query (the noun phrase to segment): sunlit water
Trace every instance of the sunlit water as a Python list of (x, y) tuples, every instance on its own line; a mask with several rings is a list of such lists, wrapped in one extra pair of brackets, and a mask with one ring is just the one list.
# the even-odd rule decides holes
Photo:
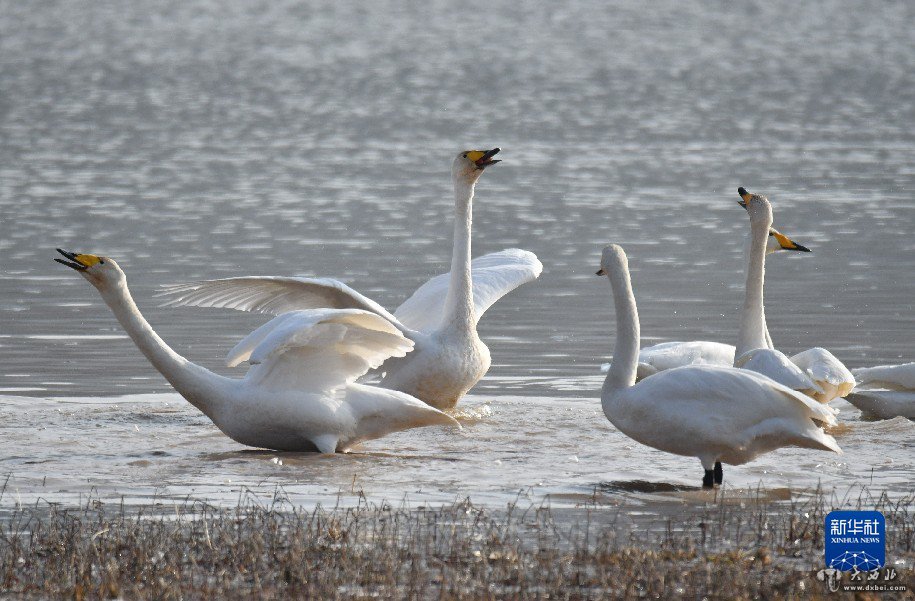
[[(767, 320), (778, 348), (790, 353), (820, 344), (854, 367), (915, 358), (915, 204), (915, 43), (911, 3), (811, 3), (772, 2), (757, 6), (577, 2), (492, 6), (420, 2), (343, 3), (111, 2), (46, 5), (0, 2), (0, 457), (0, 477), (9, 478), (3, 498), (73, 502), (91, 495), (134, 502), (191, 496), (231, 504), (249, 489), (264, 494), (280, 486), (299, 504), (346, 502), (361, 493), (377, 499), (449, 500), (466, 497), (499, 505), (520, 495), (571, 503), (595, 491), (648, 502), (654, 494), (638, 481), (695, 486), (702, 475), (698, 461), (659, 453), (625, 439), (602, 417), (597, 397), (614, 330), (608, 282), (594, 276), (602, 244), (620, 242), (629, 252), (645, 343), (699, 338), (734, 342), (742, 296), (746, 215), (735, 203), (738, 184), (769, 195), (778, 226), (814, 253), (771, 256), (767, 271)], [(449, 164), (458, 149), (501, 146), (504, 162), (483, 175), (475, 200), (474, 255), (517, 246), (535, 251), (546, 266), (542, 278), (500, 301), (479, 324), (494, 366), (467, 400), (464, 432), (429, 428), (376, 440), (350, 456), (289, 455), (247, 450), (227, 439), (175, 394), (134, 348), (90, 285), (52, 260), (54, 246), (115, 256), (126, 272), (141, 308), (166, 341), (189, 358), (226, 374), (221, 357), (264, 318), (215, 310), (159, 308), (151, 295), (161, 283), (246, 274), (335, 275), (393, 309), (427, 278), (448, 268), (452, 219)], [(800, 450), (781, 450), (725, 472), (728, 484), (806, 491), (822, 484), (840, 491), (862, 484), (900, 494), (912, 488), (915, 424), (904, 419), (862, 423), (855, 408), (839, 402), (843, 456)]]

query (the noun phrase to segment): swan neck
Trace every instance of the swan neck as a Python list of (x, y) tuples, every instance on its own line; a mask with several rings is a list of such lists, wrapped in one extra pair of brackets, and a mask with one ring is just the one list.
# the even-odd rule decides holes
[(764, 288), (766, 244), (771, 221), (759, 220), (751, 220), (751, 235), (748, 255), (745, 294), (744, 302), (742, 307), (737, 348), (735, 354), (735, 360), (745, 353), (754, 349), (769, 348), (768, 333), (764, 309)]
[(640, 327), (635, 298), (633, 293), (628, 269), (621, 266), (612, 270), (608, 274), (612, 288), (616, 317), (616, 338), (612, 364), (603, 386), (602, 397), (602, 404), (606, 415), (613, 395), (635, 384), (640, 340)]
[(449, 287), (446, 299), (445, 320), (444, 324), (464, 328), (471, 328), (476, 324), (472, 287), (471, 254), (472, 202), (474, 191), (474, 184), (455, 180), (454, 184), (455, 200), (455, 216), (453, 248)]
[(189, 361), (170, 348), (153, 329), (140, 312), (127, 287), (126, 282), (122, 281), (116, 288), (101, 291), (103, 299), (110, 308), (119, 322), (139, 349), (155, 368), (174, 388), (180, 394), (193, 405), (211, 418), (214, 408), (212, 391), (220, 377), (206, 369)]

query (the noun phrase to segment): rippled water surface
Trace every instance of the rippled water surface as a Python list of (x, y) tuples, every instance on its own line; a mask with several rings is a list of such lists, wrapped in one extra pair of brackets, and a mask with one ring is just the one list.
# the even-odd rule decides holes
[[(327, 502), (362, 491), (377, 498), (451, 499), (469, 495), (482, 502), (503, 503), (519, 494), (570, 500), (595, 490), (648, 499), (654, 482), (694, 486), (702, 474), (697, 461), (657, 453), (624, 438), (601, 416), (598, 366), (612, 351), (614, 325), (608, 284), (594, 276), (602, 244), (617, 241), (628, 250), (645, 340), (736, 339), (747, 216), (735, 203), (738, 184), (770, 196), (777, 226), (814, 252), (769, 257), (766, 316), (777, 347), (790, 353), (820, 344), (854, 367), (915, 358), (915, 47), (911, 3), (771, 2), (743, 8), (724, 3), (579, 2), (484, 6), (440, 2), (312, 3), (178, 2), (0, 3), (0, 456), (0, 476), (10, 475), (6, 494), (70, 501), (90, 493), (139, 500), (190, 495), (233, 503), (244, 490), (284, 487), (301, 503)], [(375, 441), (351, 456), (280, 455), (242, 449), (181, 400), (143, 359), (89, 285), (50, 259), (56, 246), (114, 256), (127, 273), (138, 304), (165, 340), (189, 358), (226, 374), (221, 357), (264, 318), (215, 310), (159, 308), (151, 295), (161, 283), (246, 274), (335, 275), (393, 309), (427, 278), (449, 268), (452, 215), (449, 164), (458, 149), (501, 146), (504, 162), (484, 174), (475, 196), (474, 255), (517, 246), (535, 251), (546, 266), (542, 278), (500, 301), (479, 324), (494, 365), (466, 402), (465, 432), (426, 428)], [(788, 449), (727, 470), (727, 482), (797, 490), (865, 484), (901, 493), (912, 487), (915, 425), (910, 421), (862, 422), (853, 406), (840, 402), (844, 456)]]

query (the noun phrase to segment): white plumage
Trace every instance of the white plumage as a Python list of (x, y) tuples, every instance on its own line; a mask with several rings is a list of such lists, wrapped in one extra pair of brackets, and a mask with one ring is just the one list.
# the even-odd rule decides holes
[(127, 332), (147, 358), (183, 397), (209, 417), (227, 436), (244, 445), (290, 451), (318, 451), (328, 453), (347, 450), (359, 442), (409, 428), (439, 424), (459, 425), (453, 418), (404, 393), (356, 384), (355, 379), (388, 358), (404, 356), (414, 346), (386, 318), (362, 309), (329, 309), (283, 313), (242, 340), (228, 355), (232, 365), (248, 360), (252, 365), (243, 379), (232, 379), (220, 376), (183, 358), (162, 341), (139, 312), (127, 288), (126, 277), (115, 262), (109, 258), (61, 252), (69, 260), (60, 262), (78, 271), (95, 286)]
[(499, 149), (488, 151), (466, 151), (456, 157), (452, 166), (452, 177), (455, 193), (455, 226), (451, 272), (435, 276), (423, 285), (392, 314), (375, 302), (339, 281), (322, 278), (288, 277), (240, 277), (166, 286), (160, 294), (171, 298), (165, 306), (219, 307), (277, 315), (290, 311), (323, 307), (363, 309), (383, 317), (414, 343), (414, 351), (404, 358), (386, 362), (381, 386), (408, 393), (437, 408), (450, 408), (485, 375), (490, 365), (489, 350), (477, 335), (476, 325), (483, 313), (500, 298), (521, 285), (538, 278), (543, 266), (532, 252), (511, 248), (470, 260), (472, 207), (475, 184), (485, 166), (498, 162), (491, 158)]
[(600, 272), (608, 276), (612, 285), (617, 318), (617, 336), (613, 362), (602, 390), (601, 398), (604, 414), (620, 431), (641, 443), (671, 453), (699, 458), (705, 470), (703, 486), (710, 487), (723, 479), (720, 463), (742, 464), (763, 453), (788, 445), (841, 452), (835, 440), (821, 429), (820, 424), (836, 425), (832, 411), (804, 395), (757, 373), (737, 368), (699, 365), (681, 367), (661, 372), (635, 383), (639, 341), (639, 325), (636, 303), (632, 291), (626, 255), (618, 245), (610, 245), (603, 250)]

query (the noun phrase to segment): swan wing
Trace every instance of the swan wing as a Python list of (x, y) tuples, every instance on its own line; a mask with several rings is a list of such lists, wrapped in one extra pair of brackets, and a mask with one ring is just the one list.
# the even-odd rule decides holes
[(257, 329), (236, 345), (229, 353), (227, 361), (231, 367), (247, 360), (252, 366), (246, 377), (251, 381), (275, 389), (315, 390), (320, 391), (332, 390), (353, 382), (369, 370), (379, 366), (390, 357), (403, 357), (415, 345), (387, 320), (373, 312), (355, 309), (318, 309), (283, 313)]
[[(488, 308), (503, 296), (520, 286), (537, 278), (542, 271), (543, 266), (534, 253), (519, 249), (507, 249), (502, 251), (488, 254), (474, 259), (471, 264), (473, 296), (477, 322)], [(434, 277), (422, 285), (393, 314), (405, 325), (419, 331), (428, 332), (436, 329), (442, 318), (450, 281), (450, 272)]]
[(859, 381), (860, 388), (886, 388), (891, 390), (915, 392), (915, 362), (897, 365), (886, 365), (867, 368), (860, 368), (853, 370), (853, 374)]
[(762, 348), (748, 351), (735, 360), (734, 366), (740, 368), (762, 374), (791, 389), (799, 391), (805, 391), (809, 390), (815, 393), (824, 393), (822, 387), (814, 381), (796, 365), (790, 361), (788, 357), (779, 351), (766, 348)]
[(255, 276), (229, 278), (199, 281), (187, 283), (164, 285), (156, 296), (169, 298), (161, 305), (165, 307), (189, 306), (225, 308), (272, 315), (277, 315), (291, 311), (323, 308), (342, 309), (359, 309), (376, 313), (402, 329), (402, 324), (381, 305), (338, 280), (325, 278)]
[(846, 397), (857, 384), (853, 375), (844, 364), (829, 351), (819, 347), (814, 347), (790, 357), (790, 361), (804, 371), (812, 380), (829, 393), (829, 400), (838, 397)]

